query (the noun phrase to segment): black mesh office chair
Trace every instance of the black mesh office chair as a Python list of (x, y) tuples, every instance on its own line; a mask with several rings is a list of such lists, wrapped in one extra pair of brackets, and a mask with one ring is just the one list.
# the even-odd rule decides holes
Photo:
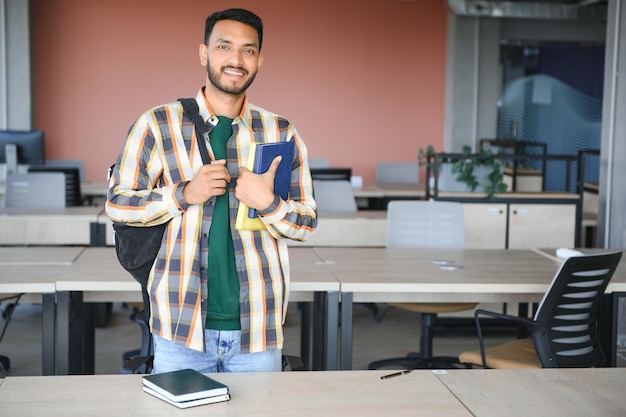
[[(490, 368), (514, 369), (519, 368), (592, 367), (602, 366), (606, 360), (601, 348), (597, 326), (598, 309), (600, 301), (621, 258), (622, 251), (601, 254), (573, 257), (566, 260), (557, 272), (536, 313), (533, 320), (478, 309), (475, 313), (475, 319), (478, 332), (480, 351), (470, 351), (461, 353), (459, 357), (460, 362)], [(521, 339), (486, 349), (480, 323), (481, 315), (526, 325), (531, 331), (531, 338)]]
[(142, 286), (142, 294), (143, 302), (141, 306), (134, 306), (131, 318), (133, 321), (137, 322), (141, 330), (141, 344), (140, 348), (125, 352), (123, 356), (123, 364), (121, 369), (121, 373), (126, 374), (131, 374), (135, 373), (146, 374), (151, 373), (152, 369), (153, 355), (153, 345), (152, 336), (149, 325), (150, 311), (150, 306), (148, 293), (146, 288)]

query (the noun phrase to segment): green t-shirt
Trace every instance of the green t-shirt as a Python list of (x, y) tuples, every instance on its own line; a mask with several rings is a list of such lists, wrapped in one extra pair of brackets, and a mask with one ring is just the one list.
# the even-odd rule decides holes
[[(213, 216), (208, 239), (209, 254), (208, 259), (208, 295), (206, 328), (217, 330), (240, 330), (240, 319), (239, 286), (237, 275), (232, 237), (230, 229), (229, 208), (229, 186), (227, 185), (225, 194), (217, 197), (215, 203)], [(226, 144), (232, 133), (232, 119), (220, 115), (218, 124), (209, 134), (211, 146), (216, 159), (226, 159)]]

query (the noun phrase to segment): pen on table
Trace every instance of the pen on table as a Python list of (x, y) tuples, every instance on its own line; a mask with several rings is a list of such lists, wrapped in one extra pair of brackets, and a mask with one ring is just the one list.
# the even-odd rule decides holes
[(407, 374), (411, 372), (411, 371), (412, 370), (409, 369), (405, 370), (381, 376), (380, 379), (383, 380), (390, 378)]

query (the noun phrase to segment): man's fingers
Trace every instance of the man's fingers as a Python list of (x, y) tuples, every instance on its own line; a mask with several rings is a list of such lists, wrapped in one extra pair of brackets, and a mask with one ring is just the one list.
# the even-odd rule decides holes
[(273, 161), (268, 169), (267, 173), (271, 173), (274, 176), (282, 159), (282, 156), (280, 155), (273, 159)]

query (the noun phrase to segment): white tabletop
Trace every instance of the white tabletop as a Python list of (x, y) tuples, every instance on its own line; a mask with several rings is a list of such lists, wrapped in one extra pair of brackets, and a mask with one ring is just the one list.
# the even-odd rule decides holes
[(84, 249), (82, 246), (39, 246), (35, 247), (17, 246), (0, 247), (0, 265), (29, 265), (33, 266), (38, 265), (69, 265), (78, 258)]
[[(529, 250), (492, 250), (470, 249), (460, 250), (420, 249), (354, 248), (314, 248), (340, 282), (342, 292), (354, 292), (354, 301), (382, 301), (391, 302), (414, 301), (449, 302), (469, 301), (476, 302), (532, 301), (539, 299), (547, 289), (560, 263)], [(451, 265), (461, 269), (449, 269)], [(443, 261), (451, 264), (442, 266)]]
[(23, 265), (2, 265), (0, 268), (0, 293), (10, 294), (15, 293), (31, 293), (35, 294), (50, 293), (54, 293), (56, 288), (55, 283), (56, 279), (69, 267), (60, 265), (33, 265), (29, 266)]
[(108, 182), (104, 180), (99, 181), (81, 181), (81, 194), (85, 197), (106, 197), (108, 190)]
[[(607, 288), (607, 292), (618, 292), (626, 291), (626, 256), (622, 254), (622, 258)], [(566, 260), (556, 256), (557, 248), (538, 248), (532, 250), (560, 264)], [(575, 250), (585, 254), (593, 254), (611, 252), (619, 251), (623, 249), (585, 248), (576, 248)]]
[(390, 197), (411, 198), (421, 198), (425, 196), (425, 185), (422, 183), (415, 184), (397, 183), (377, 183), (375, 184), (365, 184), (361, 187), (354, 187), (353, 191), (356, 198), (379, 198)]
[(449, 372), (437, 376), (467, 408), (473, 415), (486, 417), (517, 416), (523, 417), (538, 415), (555, 417), (590, 416), (626, 416), (626, 397), (623, 392), (626, 381), (626, 368), (600, 368), (598, 369), (549, 369), (527, 370), (468, 370)]
[(80, 206), (57, 209), (0, 208), (0, 244), (11, 245), (90, 245), (91, 232), (90, 225), (98, 222), (98, 215), (104, 211), (103, 207), (87, 206)]
[(194, 416), (297, 416), (301, 417), (338, 416), (378, 417), (383, 416), (472, 416), (432, 373), (426, 371), (413, 373), (397, 378), (381, 380), (380, 376), (389, 371), (328, 371), (324, 372), (289, 372), (212, 374), (211, 376), (229, 386), (231, 394), (231, 401), (181, 410), (142, 392), (140, 375), (118, 375), (39, 377), (8, 377), (0, 386), (0, 399), (3, 415), (28, 417), (83, 416), (147, 416), (152, 417), (177, 415)]
[[(113, 292), (131, 292), (136, 294), (131, 301), (140, 301), (140, 285), (120, 265), (113, 247), (87, 247), (74, 263), (59, 278), (56, 285), (58, 291), (82, 291), (86, 293), (92, 292), (91, 297), (98, 297), (98, 292), (102, 298)], [(339, 283), (312, 248), (289, 248), (291, 272), (291, 292), (339, 291)], [(90, 298), (90, 294), (85, 294), (86, 301), (104, 301)]]

